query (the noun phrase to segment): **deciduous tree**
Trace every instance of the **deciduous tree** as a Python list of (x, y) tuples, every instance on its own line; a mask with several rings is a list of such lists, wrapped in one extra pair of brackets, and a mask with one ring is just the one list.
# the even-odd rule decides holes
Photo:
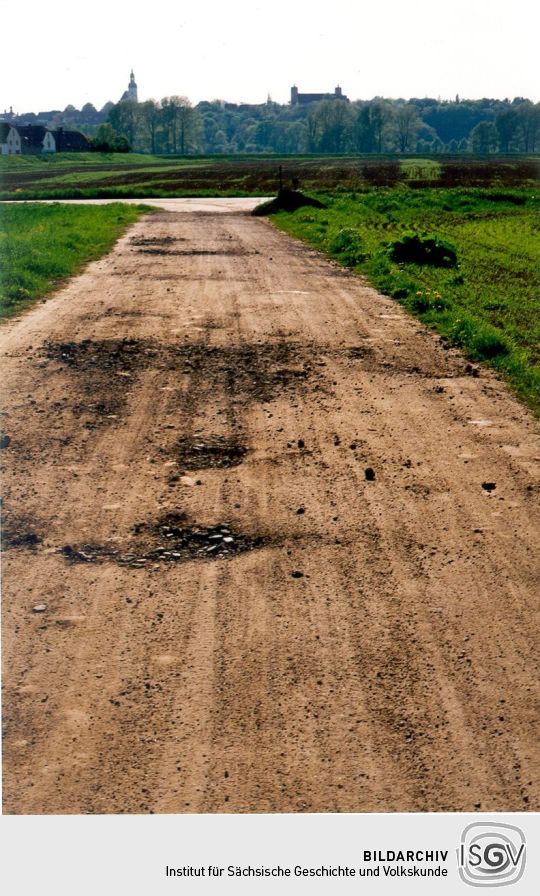
[(396, 108), (394, 114), (394, 124), (395, 128), (397, 145), (399, 152), (411, 152), (415, 146), (417, 133), (421, 123), (418, 113), (417, 107), (411, 103), (404, 103)]
[(470, 139), (473, 152), (477, 154), (488, 154), (497, 150), (498, 140), (498, 133), (494, 123), (487, 121), (483, 121), (476, 125), (472, 130), (470, 135)]

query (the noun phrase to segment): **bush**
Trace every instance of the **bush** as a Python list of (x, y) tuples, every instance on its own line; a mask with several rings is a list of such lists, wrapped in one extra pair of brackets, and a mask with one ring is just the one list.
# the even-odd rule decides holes
[(131, 152), (131, 147), (126, 138), (122, 136), (107, 140), (101, 140), (97, 138), (90, 138), (90, 152), (98, 152), (106, 154), (113, 153), (127, 153)]
[(457, 266), (457, 255), (454, 247), (435, 236), (420, 237), (416, 234), (407, 234), (401, 239), (390, 244), (390, 258), (399, 263), (409, 263), (442, 268), (451, 268)]

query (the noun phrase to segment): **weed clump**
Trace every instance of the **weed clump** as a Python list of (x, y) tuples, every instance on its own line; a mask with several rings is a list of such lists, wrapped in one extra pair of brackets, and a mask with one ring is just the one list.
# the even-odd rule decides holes
[(348, 267), (354, 267), (365, 259), (366, 255), (360, 233), (358, 229), (351, 227), (345, 227), (340, 229), (330, 243), (329, 248), (332, 255), (336, 256), (341, 263)]
[(416, 234), (406, 234), (403, 238), (390, 244), (390, 256), (393, 261), (400, 263), (408, 263), (441, 268), (451, 268), (457, 266), (457, 254), (455, 248), (448, 243), (435, 236), (422, 237)]
[(493, 361), (508, 355), (511, 350), (511, 345), (501, 332), (488, 324), (472, 320), (466, 317), (456, 319), (449, 332), (449, 338), (451, 343), (466, 349), (473, 358), (478, 360)]
[(425, 289), (423, 290), (417, 290), (410, 303), (410, 307), (416, 312), (420, 314), (424, 314), (430, 312), (439, 312), (447, 310), (451, 307), (451, 303), (446, 299), (443, 298), (439, 292)]

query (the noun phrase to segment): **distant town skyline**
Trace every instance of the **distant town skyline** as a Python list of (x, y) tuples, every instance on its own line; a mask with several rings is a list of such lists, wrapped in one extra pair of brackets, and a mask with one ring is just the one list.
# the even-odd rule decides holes
[[(80, 109), (88, 101), (99, 109), (108, 101), (117, 102), (126, 89), (132, 67), (137, 80), (139, 101), (180, 93), (195, 102), (220, 98), (231, 102), (264, 103), (269, 95), (278, 103), (289, 103), (291, 85), (296, 84), (301, 92), (332, 91), (339, 84), (351, 99), (430, 97), (452, 100), (458, 94), (462, 99), (527, 97), (536, 103), (540, 98), (540, 87), (537, 71), (537, 36), (540, 31), (540, 12), (529, 0), (514, 0), (510, 7), (505, 0), (454, 0), (451, 6), (439, 7), (426, 0), (407, 5), (398, 0), (363, 3), (359, 0), (337, 0), (330, 6), (315, 0), (292, 3), (276, 0), (270, 8), (257, 0), (232, 0), (209, 10), (207, 6), (180, 7), (171, 0), (159, 0), (143, 11), (124, 0), (116, 4), (95, 0), (83, 25), (76, 8), (65, 0), (46, 6), (33, 0), (28, 4), (16, 6), (0, 0), (0, 12), (5, 32), (16, 38), (4, 41), (3, 56), (7, 64), (0, 94), (0, 112), (12, 106), (15, 113), (65, 108), (69, 103)], [(25, 54), (21, 56), (19, 35), (23, 35)]]

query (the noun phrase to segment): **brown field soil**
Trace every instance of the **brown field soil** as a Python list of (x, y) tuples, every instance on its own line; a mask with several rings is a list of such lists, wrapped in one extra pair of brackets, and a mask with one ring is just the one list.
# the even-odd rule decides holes
[[(190, 166), (184, 163), (175, 167), (164, 161), (160, 165), (150, 157), (148, 163), (135, 163), (130, 166), (109, 164), (94, 165), (84, 161), (79, 168), (76, 164), (54, 168), (50, 167), (33, 170), (19, 170), (2, 172), (1, 182), (3, 189), (9, 190), (31, 188), (34, 184), (39, 185), (51, 181), (52, 189), (57, 186), (54, 181), (63, 179), (58, 186), (62, 188), (77, 188), (83, 186), (119, 185), (137, 183), (143, 180), (152, 184), (157, 180), (186, 179), (186, 171), (192, 172), (199, 169), (196, 165)], [(89, 173), (103, 173), (103, 179), (92, 178), (88, 183), (84, 183), (84, 176)], [(66, 179), (70, 175), (74, 176), (72, 180)], [(169, 172), (166, 167), (174, 167)], [(151, 167), (157, 168), (154, 172)]]
[(4, 687), (4, 813), (515, 811), (540, 808), (534, 684), (538, 555), (538, 425), (490, 372), (475, 370), (388, 299), (260, 219), (238, 212), (219, 213), (214, 211), (161, 211), (138, 222), (107, 257), (95, 263), (47, 302), (1, 328), (5, 411), (1, 458), (5, 467), (3, 639)]
[[(499, 186), (515, 187), (539, 182), (540, 174), (540, 161), (532, 159), (506, 158), (473, 158), (465, 157), (436, 159), (440, 166), (439, 174), (428, 179), (412, 179), (402, 168), (399, 158), (316, 156), (312, 157), (236, 158), (205, 157), (180, 160), (176, 167), (172, 160), (148, 156), (148, 163), (137, 162), (132, 165), (108, 163), (99, 165), (83, 161), (79, 168), (73, 163), (59, 167), (47, 166), (37, 170), (19, 169), (11, 171), (7, 168), (2, 171), (1, 186), (6, 195), (18, 191), (37, 191), (45, 198), (48, 191), (102, 190), (110, 188), (132, 187), (134, 191), (153, 190), (172, 194), (198, 191), (215, 192), (234, 190), (255, 195), (277, 191), (278, 169), (281, 164), (285, 183), (298, 182), (303, 188), (314, 190), (353, 189), (364, 186), (393, 185), (404, 182), (413, 187), (476, 187)], [(103, 178), (85, 179), (85, 174), (103, 172)]]

